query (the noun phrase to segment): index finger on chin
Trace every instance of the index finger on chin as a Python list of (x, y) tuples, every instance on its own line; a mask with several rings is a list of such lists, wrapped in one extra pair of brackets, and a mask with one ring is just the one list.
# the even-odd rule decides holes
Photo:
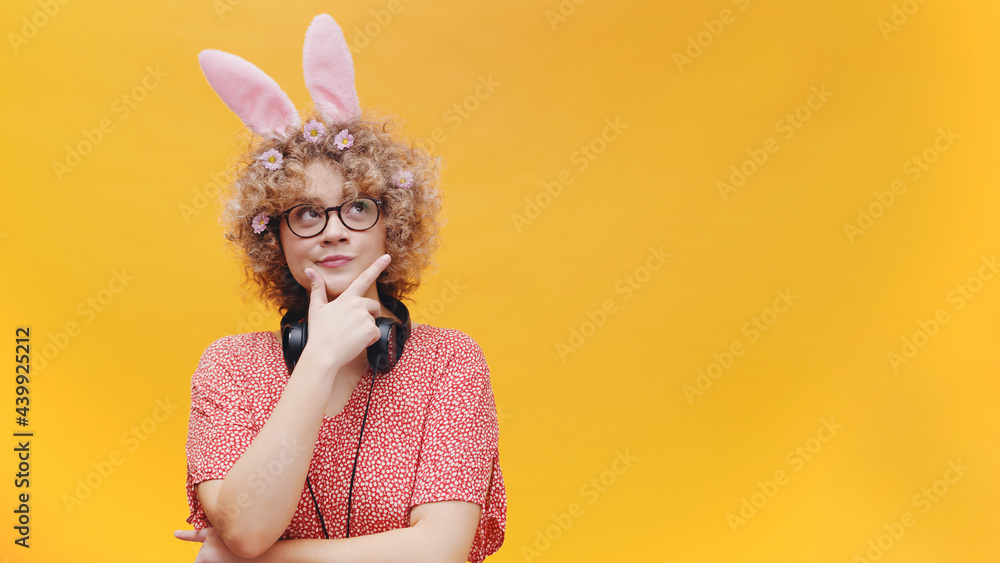
[(390, 258), (388, 254), (384, 254), (376, 260), (352, 282), (344, 292), (359, 296), (363, 295), (368, 288), (375, 282), (377, 278), (390, 262)]

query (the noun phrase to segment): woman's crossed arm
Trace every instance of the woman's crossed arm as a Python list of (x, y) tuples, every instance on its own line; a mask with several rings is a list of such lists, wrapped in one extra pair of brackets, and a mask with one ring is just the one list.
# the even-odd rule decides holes
[[(463, 563), (470, 551), (481, 514), (480, 505), (463, 501), (444, 501), (423, 504), (413, 507), (410, 512), (410, 526), (377, 534), (340, 539), (303, 539), (278, 541), (260, 555), (250, 552), (234, 553), (212, 527), (194, 531), (176, 531), (175, 536), (182, 540), (204, 542), (195, 563), (219, 563), (250, 560), (261, 563), (280, 562), (408, 562)], [(201, 484), (210, 486), (199, 496), (207, 499), (217, 487), (218, 481), (208, 481)]]

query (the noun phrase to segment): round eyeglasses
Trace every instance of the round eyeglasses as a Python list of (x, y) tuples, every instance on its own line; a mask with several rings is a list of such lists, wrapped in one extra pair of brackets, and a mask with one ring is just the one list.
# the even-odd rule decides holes
[(378, 222), (383, 201), (367, 196), (362, 196), (338, 206), (325, 208), (312, 204), (299, 204), (281, 213), (292, 233), (301, 238), (310, 238), (318, 235), (326, 229), (331, 211), (336, 211), (339, 219), (345, 227), (353, 231), (364, 231), (370, 229)]

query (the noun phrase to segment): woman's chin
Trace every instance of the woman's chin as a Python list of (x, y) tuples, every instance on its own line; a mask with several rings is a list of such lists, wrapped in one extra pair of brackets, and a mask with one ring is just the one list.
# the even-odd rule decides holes
[(348, 279), (343, 275), (339, 275), (328, 272), (323, 273), (323, 277), (326, 287), (328, 298), (331, 301), (335, 299), (347, 289), (353, 279)]

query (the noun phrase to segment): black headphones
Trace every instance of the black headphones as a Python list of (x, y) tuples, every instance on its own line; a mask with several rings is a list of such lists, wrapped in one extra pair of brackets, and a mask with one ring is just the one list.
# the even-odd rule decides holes
[[(402, 302), (384, 293), (378, 289), (379, 301), (403, 322), (397, 322), (387, 317), (378, 317), (375, 322), (381, 333), (379, 340), (367, 348), (368, 363), (374, 373), (390, 371), (402, 354), (406, 340), (410, 337), (411, 323), (408, 310)], [(308, 336), (308, 329), (305, 315), (300, 312), (289, 311), (281, 319), (282, 348), (287, 370), (292, 372), (305, 347)]]
[[(372, 370), (373, 381), (370, 387), (361, 427), (349, 488), (347, 511), (347, 526), (346, 537), (350, 537), (351, 503), (355, 473), (376, 374), (391, 370), (402, 356), (405, 344), (411, 334), (411, 323), (408, 310), (402, 302), (378, 290), (379, 301), (403, 322), (399, 322), (387, 317), (378, 317), (375, 322), (380, 331), (380, 339), (367, 348), (368, 363)], [(282, 348), (284, 359), (290, 375), (304, 350), (308, 337), (307, 320), (302, 313), (289, 311), (281, 319)], [(316, 510), (317, 516), (326, 538), (330, 539), (307, 474), (306, 482)]]

